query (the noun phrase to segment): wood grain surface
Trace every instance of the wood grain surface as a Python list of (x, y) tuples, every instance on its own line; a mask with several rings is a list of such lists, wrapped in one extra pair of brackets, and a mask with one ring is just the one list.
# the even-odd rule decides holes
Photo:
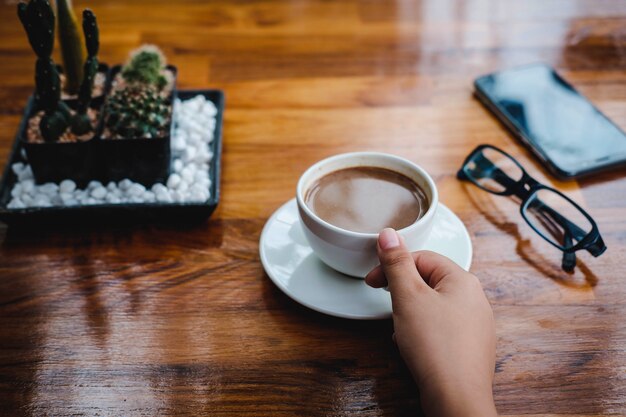
[[(296, 304), (271, 283), (259, 261), (258, 242), (263, 223), (284, 202), (294, 196), (297, 177), (315, 161), (343, 151), (374, 150), (395, 153), (418, 163), (434, 174), (443, 203), (457, 213), (469, 229), (474, 247), (473, 272), (479, 277), (495, 311), (498, 344), (494, 399), (502, 416), (571, 416), (626, 415), (626, 174), (617, 171), (576, 182), (560, 182), (551, 177), (472, 96), (472, 79), (493, 70), (541, 60), (552, 65), (622, 127), (626, 129), (626, 3), (622, 0), (450, 0), (152, 1), (74, 0), (75, 8), (91, 7), (97, 14), (101, 32), (101, 62), (123, 62), (129, 50), (145, 42), (159, 44), (179, 70), (180, 88), (223, 88), (227, 98), (224, 132), (222, 196), (218, 210), (207, 223), (191, 228), (153, 226), (68, 228), (64, 230), (19, 231), (0, 227), (0, 414), (8, 416), (158, 416), (420, 416), (416, 388), (391, 339), (391, 321), (359, 322), (327, 317)], [(476, 190), (457, 181), (453, 175), (466, 154), (478, 143), (490, 143), (509, 151), (537, 178), (561, 190), (588, 209), (598, 223), (609, 250), (597, 260), (583, 253), (572, 276), (559, 270), (560, 255), (526, 226), (514, 202)], [(0, 12), (0, 166), (5, 163), (26, 99), (33, 87), (34, 57), (15, 13), (16, 1), (2, 0)]]

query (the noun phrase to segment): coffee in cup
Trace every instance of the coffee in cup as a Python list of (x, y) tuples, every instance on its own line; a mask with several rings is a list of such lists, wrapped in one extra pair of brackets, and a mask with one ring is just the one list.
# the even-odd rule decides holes
[(388, 169), (368, 166), (359, 166), (337, 170), (327, 174), (315, 181), (308, 189), (305, 195), (305, 204), (321, 219), (331, 224), (346, 230), (363, 233), (377, 233), (381, 230), (388, 227), (399, 230), (409, 226), (425, 214), (429, 206), (426, 194), (417, 183), (404, 175)]

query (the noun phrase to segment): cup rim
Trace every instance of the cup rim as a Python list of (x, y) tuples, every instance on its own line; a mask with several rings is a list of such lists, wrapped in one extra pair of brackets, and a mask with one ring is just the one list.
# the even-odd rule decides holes
[[(364, 152), (351, 152), (334, 155), (323, 159), (310, 166), (300, 177), (297, 184), (296, 193), (296, 199), (299, 206), (309, 217), (323, 226), (335, 232), (343, 234), (347, 236), (359, 238), (378, 238), (379, 233), (370, 233), (353, 231), (336, 226), (322, 219), (310, 209), (304, 200), (304, 181), (311, 173), (319, 168), (319, 167), (337, 160), (361, 157), (381, 157), (394, 160), (406, 164), (416, 171), (420, 176), (424, 178), (431, 190), (431, 201), (429, 201), (429, 207), (425, 214), (408, 226), (401, 229), (397, 230), (398, 233), (405, 234), (427, 222), (434, 216), (438, 202), (438, 191), (435, 183), (431, 176), (419, 165), (405, 158), (392, 154), (381, 152), (366, 151)], [(384, 168), (392, 170), (391, 168)]]

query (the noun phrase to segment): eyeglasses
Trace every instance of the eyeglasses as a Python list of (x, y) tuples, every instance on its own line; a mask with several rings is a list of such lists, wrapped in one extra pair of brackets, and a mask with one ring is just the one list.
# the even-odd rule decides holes
[(457, 179), (469, 181), (480, 188), (493, 194), (505, 196), (517, 196), (521, 201), (521, 215), (534, 231), (549, 243), (563, 252), (562, 267), (565, 271), (573, 271), (576, 263), (576, 251), (585, 250), (595, 257), (599, 256), (607, 249), (600, 235), (597, 225), (588, 213), (572, 200), (557, 190), (542, 184), (530, 176), (516, 160), (505, 152), (491, 145), (480, 145), (469, 154), (457, 174)]

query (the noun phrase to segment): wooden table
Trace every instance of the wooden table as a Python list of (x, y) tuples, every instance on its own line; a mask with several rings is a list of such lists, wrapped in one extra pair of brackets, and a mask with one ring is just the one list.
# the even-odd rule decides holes
[[(184, 229), (150, 226), (26, 232), (0, 228), (0, 412), (6, 416), (31, 415), (147, 416), (166, 415), (262, 416), (419, 416), (416, 388), (391, 340), (391, 321), (358, 322), (323, 316), (295, 303), (270, 282), (259, 261), (258, 240), (265, 221), (283, 202), (293, 197), (298, 176), (315, 161), (344, 151), (373, 150), (394, 153), (419, 163), (433, 174), (440, 190), (441, 201), (457, 213), (469, 228), (475, 250), (472, 271), (479, 277), (495, 311), (498, 340), (495, 397), (501, 415), (626, 415), (626, 178), (623, 171), (574, 182), (560, 182), (551, 177), (472, 96), (472, 78), (500, 68), (537, 61), (549, 62), (614, 120), (626, 129), (626, 3), (620, 0), (430, 1), (165, 1), (75, 1), (75, 8), (92, 7), (101, 27), (101, 62), (122, 62), (129, 50), (144, 42), (159, 44), (179, 70), (179, 87), (223, 88), (227, 97), (224, 136), (222, 195), (219, 209), (205, 225)], [(510, 151), (537, 178), (560, 189), (587, 208), (599, 224), (609, 251), (597, 260), (583, 253), (573, 276), (559, 270), (560, 254), (532, 233), (513, 202), (464, 186), (453, 175), (466, 154), (478, 143), (490, 143)], [(4, 164), (26, 100), (33, 87), (34, 58), (15, 13), (15, 1), (0, 4), (0, 164)]]

